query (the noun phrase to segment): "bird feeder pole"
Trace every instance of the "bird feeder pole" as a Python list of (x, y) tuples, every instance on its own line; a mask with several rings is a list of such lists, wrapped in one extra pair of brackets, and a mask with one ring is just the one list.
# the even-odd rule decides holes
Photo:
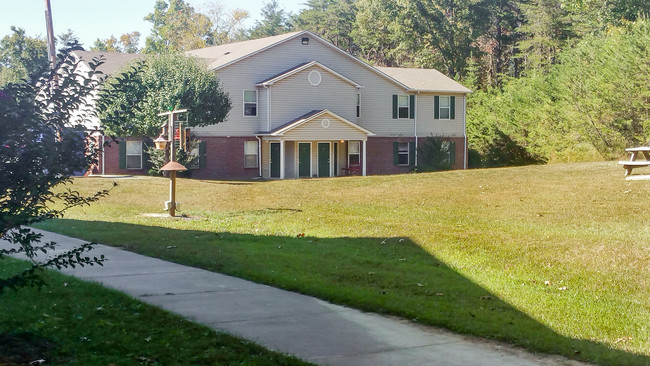
[[(168, 134), (169, 138), (168, 143), (170, 150), (170, 161), (159, 170), (164, 171), (170, 171), (170, 197), (168, 202), (166, 202), (166, 210), (168, 208), (170, 217), (174, 217), (177, 205), (176, 200), (176, 177), (177, 171), (184, 171), (188, 169), (175, 161), (175, 146), (174, 142), (175, 138), (174, 119), (174, 115), (187, 112), (187, 109), (182, 109), (161, 113), (157, 116), (162, 116), (169, 115), (168, 124)], [(157, 140), (158, 142), (162, 138), (162, 134)], [(179, 132), (179, 139), (180, 137), (180, 130)]]

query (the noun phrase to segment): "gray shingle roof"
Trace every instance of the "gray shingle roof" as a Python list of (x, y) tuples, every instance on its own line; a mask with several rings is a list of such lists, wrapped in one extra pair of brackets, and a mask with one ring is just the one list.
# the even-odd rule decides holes
[(265, 38), (256, 39), (226, 44), (222, 45), (203, 48), (186, 52), (187, 55), (195, 56), (200, 58), (207, 59), (209, 69), (217, 69), (234, 62), (240, 59), (254, 54), (291, 38), (301, 33), (307, 33), (304, 31), (298, 31)]
[(375, 67), (381, 72), (405, 85), (410, 89), (415, 91), (426, 92), (466, 93), (471, 93), (471, 90), (465, 87), (437, 70), (433, 69), (400, 68), (388, 67)]
[(129, 63), (135, 60), (144, 58), (145, 56), (141, 54), (118, 53), (114, 52), (92, 51), (82, 51), (78, 50), (73, 52), (74, 55), (87, 65), (91, 61), (96, 57), (104, 56), (104, 63), (99, 66), (97, 70), (102, 72), (106, 75), (110, 75), (116, 72)]

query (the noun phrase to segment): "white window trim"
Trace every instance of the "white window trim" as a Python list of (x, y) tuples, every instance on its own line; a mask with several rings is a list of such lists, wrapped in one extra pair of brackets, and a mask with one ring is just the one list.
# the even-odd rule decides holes
[[(408, 142), (398, 142), (398, 166), (410, 166), (410, 143)], [(406, 144), (407, 147), (406, 152), (407, 161), (406, 164), (403, 164), (399, 163), (399, 156), (405, 153), (401, 152), (400, 151), (399, 146), (402, 144)]]
[[(257, 117), (258, 115), (259, 98), (258, 91), (253, 89), (244, 89), (242, 94), (243, 98), (242, 111), (244, 117)], [(257, 112), (253, 115), (246, 115), (246, 104), (255, 104), (255, 110)], [(246, 98), (245, 97), (247, 91), (256, 93), (255, 94), (255, 103), (250, 102), (246, 102)]]
[[(259, 158), (258, 154), (259, 148), (259, 141), (255, 140), (245, 140), (244, 143), (244, 168), (258, 168), (259, 166), (258, 162)], [(254, 154), (246, 154), (246, 144), (250, 142), (254, 142), (255, 144)], [(252, 156), (254, 155), (255, 157), (255, 164), (254, 166), (250, 166), (246, 165), (246, 157), (248, 156)]]
[[(126, 164), (126, 169), (131, 170), (139, 170), (143, 169), (143, 146), (142, 141), (126, 141), (127, 146), (125, 154)], [(129, 167), (129, 156), (138, 156), (137, 154), (129, 154), (128, 151), (128, 144), (130, 143), (139, 143), (140, 145), (140, 152), (139, 157), (140, 165), (139, 167)]]
[[(451, 97), (449, 96), (439, 96), (439, 108), (438, 113), (439, 119), (444, 120), (450, 120), (451, 118)], [(442, 98), (447, 98), (448, 102), (448, 107), (442, 107), (442, 101), (441, 103)], [(443, 108), (448, 110), (448, 114), (447, 118), (443, 118), (442, 116), (442, 112)]]
[[(347, 147), (348, 157), (347, 161), (348, 163), (348, 169), (351, 165), (350, 158), (351, 155), (359, 155), (359, 167), (361, 164), (361, 142), (359, 141), (348, 141), (348, 149)], [(351, 150), (349, 145), (353, 143), (354, 143), (358, 144), (359, 148), (358, 153), (352, 154), (350, 152)]]
[[(410, 96), (408, 95), (399, 95), (398, 93), (397, 104), (397, 119), (406, 119), (406, 120), (410, 119)], [(406, 117), (400, 117), (400, 108), (406, 108), (407, 112)], [(400, 106), (400, 101), (401, 97), (406, 97), (407, 102), (405, 106)]]

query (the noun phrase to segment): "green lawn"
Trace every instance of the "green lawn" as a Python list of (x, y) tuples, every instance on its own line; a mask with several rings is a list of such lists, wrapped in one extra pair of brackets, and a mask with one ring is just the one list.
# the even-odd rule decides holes
[[(27, 365), (42, 358), (46, 365), (195, 365), (308, 365), (299, 360), (268, 351), (258, 345), (226, 335), (188, 321), (157, 308), (137, 301), (118, 292), (106, 289), (97, 284), (84, 282), (53, 272), (46, 272), (44, 276), (47, 283), (41, 290), (28, 288), (17, 291), (9, 290), (0, 294), (0, 365)], [(0, 277), (25, 266), (25, 262), (6, 258), (0, 271)]]
[[(503, 340), (532, 349), (605, 364), (650, 364), (650, 222), (650, 181), (625, 181), (622, 169), (613, 162), (602, 162), (386, 176), (254, 182), (179, 180), (177, 197), (190, 219), (155, 218), (144, 214), (159, 213), (168, 195), (168, 180), (161, 178), (116, 179), (119, 185), (101, 203), (71, 211), (64, 220), (48, 221), (43, 228), (124, 248), (141, 253), (262, 282), (366, 310), (394, 314), (426, 324), (442, 326), (458, 332)], [(110, 186), (113, 180), (98, 178), (75, 179), (74, 188), (85, 192)]]

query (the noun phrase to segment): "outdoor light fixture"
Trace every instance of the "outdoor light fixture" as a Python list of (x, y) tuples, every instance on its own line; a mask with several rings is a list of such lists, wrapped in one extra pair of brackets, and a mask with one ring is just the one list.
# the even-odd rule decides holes
[(302, 37), (302, 41), (301, 39), (302, 45), (308, 45), (309, 43), (309, 38), (307, 37)]
[(165, 150), (169, 141), (168, 140), (164, 138), (163, 134), (161, 134), (158, 138), (154, 140), (155, 145), (156, 149), (161, 150)]

